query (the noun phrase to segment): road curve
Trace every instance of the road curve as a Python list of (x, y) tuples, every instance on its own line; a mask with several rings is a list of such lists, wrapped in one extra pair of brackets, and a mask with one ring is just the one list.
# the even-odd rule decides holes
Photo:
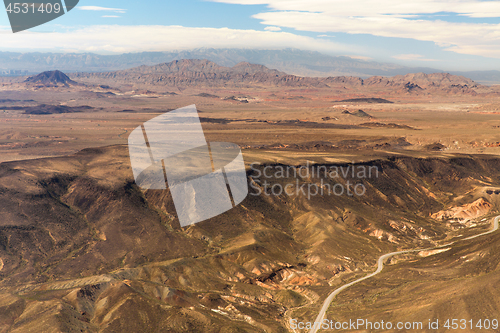
[[(423, 249), (406, 250), (402, 251), (393, 252), (386, 254), (382, 255), (378, 260), (378, 266), (376, 271), (366, 276), (346, 284), (340, 287), (335, 290), (326, 298), (320, 311), (314, 322), (315, 323), (321, 323), (324, 319), (326, 312), (334, 298), (341, 292), (346, 289), (353, 285), (370, 278), (380, 273), (383, 269), (385, 260), (395, 255), (412, 252), (433, 250), (449, 246), (455, 243), (460, 241), (473, 239), (479, 237), (492, 233), (498, 230), (499, 224), (500, 215), (494, 218), (493, 227), (492, 229), (486, 232), (473, 236), (446, 244), (431, 248)], [(315, 324), (309, 333), (315, 333), (321, 328), (321, 324)]]

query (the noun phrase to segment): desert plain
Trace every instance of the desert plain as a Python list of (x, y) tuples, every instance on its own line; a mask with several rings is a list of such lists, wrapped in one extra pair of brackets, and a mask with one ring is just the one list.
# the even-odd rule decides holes
[[(353, 77), (310, 78), (290, 75), (246, 62), (228, 69), (205, 60), (182, 60), (164, 64), (106, 73), (77, 73), (45, 72), (33, 77), (1, 78), (0, 87), (0, 332), (307, 332), (311, 329), (293, 327), (294, 322), (314, 322), (327, 296), (338, 287), (376, 271), (379, 256), (394, 251), (419, 250), (390, 257), (379, 275), (351, 286), (334, 298), (324, 317), (339, 322), (362, 318), (373, 321), (423, 322), (423, 331), (446, 332), (445, 320), (456, 318), (479, 322), (498, 320), (500, 268), (498, 233), (467, 239), (491, 229), (500, 204), (500, 86), (479, 84), (467, 78), (444, 73), (361, 79)], [(237, 208), (211, 219), (181, 229), (169, 190), (143, 190), (134, 183), (127, 147), (128, 134), (142, 123), (171, 110), (195, 103), (208, 141), (234, 142), (242, 148), (251, 193)], [(273, 176), (272, 184), (345, 184), (349, 181), (362, 183), (366, 191), (360, 196), (254, 193), (263, 186), (256, 179), (257, 168), (299, 167), (306, 165), (330, 167), (376, 167), (378, 176), (358, 180), (346, 173), (336, 178)], [(429, 320), (442, 322), (438, 330), (426, 329)], [(468, 328), (463, 332), (477, 332), (477, 327)]]

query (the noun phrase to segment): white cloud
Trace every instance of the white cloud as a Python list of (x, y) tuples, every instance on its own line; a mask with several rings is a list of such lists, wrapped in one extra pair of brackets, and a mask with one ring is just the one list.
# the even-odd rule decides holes
[[(445, 21), (441, 16), (443, 11), (473, 18), (500, 18), (500, 1), (454, 0), (420, 0), (414, 1), (388, 0), (360, 0), (356, 1), (334, 0), (213, 0), (210, 1), (240, 4), (256, 4), (267, 5), (270, 10), (253, 16), (261, 21), (265, 25), (291, 28), (296, 30), (321, 33), (340, 32), (352, 34), (368, 34), (385, 37), (408, 38), (423, 41), (431, 41), (449, 51), (466, 54), (500, 58), (500, 24), (486, 23), (466, 23)], [(422, 15), (432, 15), (436, 13), (436, 17), (432, 19), (417, 19)]]
[(348, 1), (342, 0), (232, 0), (208, 0), (214, 2), (248, 5), (267, 5), (272, 11), (292, 11), (315, 12), (325, 13), (338, 16), (368, 16), (391, 15), (401, 15), (410, 17), (419, 14), (428, 14), (446, 12), (472, 17), (500, 17), (500, 1), (462, 0), (420, 0), (412, 1), (390, 0), (379, 0), (381, 1), (367, 0)]
[(111, 11), (119, 13), (125, 13), (126, 11), (125, 9), (115, 8), (111, 8), (96, 6), (81, 6), (77, 7), (79, 10), (92, 11)]
[(280, 27), (272, 26), (267, 26), (269, 27), (265, 27), (264, 30), (269, 31), (281, 31), (281, 28)]
[(348, 55), (347, 57), (354, 59), (360, 60), (367, 61), (373, 60), (373, 58), (365, 56), (355, 55)]
[(255, 15), (255, 17), (262, 20), (264, 24), (282, 26), (299, 30), (319, 32), (342, 32), (354, 34), (370, 34), (378, 36), (404, 38), (409, 38), (424, 41), (431, 41), (448, 50), (460, 53), (500, 58), (500, 24), (482, 24), (449, 22), (438, 20), (433, 21), (421, 20), (408, 20), (391, 16), (383, 17), (332, 17), (324, 13), (288, 12), (269, 12)]
[(15, 34), (6, 34), (2, 36), (2, 49), (26, 49), (55, 50), (77, 52), (132, 52), (178, 50), (206, 47), (219, 48), (250, 48), (277, 49), (300, 46), (301, 49), (331, 52), (332, 50), (342, 53), (362, 53), (361, 48), (357, 47), (285, 32), (260, 31), (252, 30), (240, 30), (225, 28), (196, 28), (177, 26), (132, 26), (110, 25), (97, 25), (80, 29), (61, 32), (41, 33), (29, 31), (20, 32)]
[(392, 56), (392, 58), (400, 60), (415, 61), (438, 61), (435, 59), (430, 59), (426, 58), (422, 55), (416, 54), (400, 54), (398, 55)]
[(114, 15), (104, 15), (100, 17), (107, 18), (120, 18), (120, 16)]

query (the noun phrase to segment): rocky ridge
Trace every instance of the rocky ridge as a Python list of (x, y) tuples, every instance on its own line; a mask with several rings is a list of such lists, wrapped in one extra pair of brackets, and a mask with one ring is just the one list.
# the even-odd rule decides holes
[(223, 87), (228, 86), (243, 87), (260, 86), (293, 87), (335, 88), (344, 89), (348, 88), (369, 89), (390, 89), (397, 92), (406, 93), (424, 94), (438, 91), (453, 94), (476, 94), (478, 89), (486, 88), (463, 76), (452, 75), (448, 73), (436, 73), (430, 74), (418, 73), (389, 77), (375, 76), (365, 79), (350, 76), (322, 77), (303, 77), (289, 74), (260, 65), (251, 64), (247, 62), (242, 62), (232, 67), (225, 67), (208, 60), (190, 59), (184, 59), (151, 66), (142, 66), (120, 71), (96, 73), (78, 73), (72, 76), (76, 79), (91, 79), (112, 80), (127, 83), (140, 83), (148, 85), (178, 86), (182, 87), (191, 86), (200, 86)]

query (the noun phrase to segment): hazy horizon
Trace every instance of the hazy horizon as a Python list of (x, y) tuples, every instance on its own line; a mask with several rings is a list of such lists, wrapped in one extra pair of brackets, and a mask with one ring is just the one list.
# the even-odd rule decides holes
[(300, 45), (300, 49), (316, 51), (333, 56), (347, 56), (353, 58), (413, 67), (430, 67), (448, 71), (499, 70), (500, 38), (496, 32), (500, 25), (500, 4), (488, 1), (460, 1), (452, 5), (443, 1), (419, 1), (404, 5), (390, 0), (379, 2), (375, 5), (368, 1), (349, 3), (338, 1), (323, 2), (318, 0), (286, 2), (275, 0), (214, 0), (202, 1), (192, 0), (180, 2), (161, 1), (140, 2), (111, 0), (106, 2), (106, 6), (100, 6), (100, 2), (89, 0), (80, 3), (74, 10), (55, 20), (38, 27), (15, 34), (11, 32), (6, 12), (0, 10), (0, 33), (2, 41), (0, 51), (27, 52), (45, 52), (115, 54), (149, 51), (169, 52), (205, 48), (281, 49)]

